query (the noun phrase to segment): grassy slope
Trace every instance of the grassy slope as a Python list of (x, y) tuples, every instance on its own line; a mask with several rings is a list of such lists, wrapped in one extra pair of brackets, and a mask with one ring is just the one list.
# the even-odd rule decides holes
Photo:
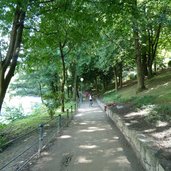
[(135, 84), (130, 86), (126, 86), (120, 90), (119, 90), (117, 94), (111, 91), (112, 92), (106, 92), (104, 96), (104, 101), (109, 102), (111, 102), (117, 100), (118, 95), (119, 96), (123, 99), (129, 99), (132, 97), (136, 97), (151, 96), (155, 96), (155, 100), (154, 102), (158, 104), (165, 103), (171, 103), (171, 70), (167, 70), (158, 74), (158, 75), (151, 79), (146, 81), (147, 90), (144, 91), (140, 93), (136, 94), (137, 85)]
[[(46, 109), (44, 108), (40, 108), (39, 110), (35, 111), (34, 110), (34, 114), (22, 119), (17, 119), (19, 120), (14, 121), (7, 125), (0, 125), (0, 148), (8, 141), (11, 139), (15, 138), (21, 135), (31, 131), (31, 130), (36, 129), (37, 129), (40, 123), (45, 123), (51, 120), (49, 115), (48, 114)], [(71, 111), (71, 107), (72, 105), (72, 110), (74, 110), (75, 103), (73, 102), (71, 102), (66, 104), (66, 109), (70, 109), (68, 110)], [(55, 116), (60, 115), (58, 114), (66, 115), (66, 111), (65, 113), (61, 113), (60, 108), (56, 110)], [(2, 137), (1, 135), (6, 135)]]

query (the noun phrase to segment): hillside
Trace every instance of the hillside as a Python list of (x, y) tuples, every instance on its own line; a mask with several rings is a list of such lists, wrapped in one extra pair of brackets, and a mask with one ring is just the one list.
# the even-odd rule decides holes
[(126, 99), (130, 99), (132, 97), (140, 97), (138, 98), (145, 96), (151, 96), (155, 97), (155, 100), (152, 102), (157, 104), (166, 103), (171, 103), (171, 69), (168, 69), (157, 74), (156, 76), (149, 80), (146, 80), (146, 84), (147, 90), (143, 91), (144, 92), (136, 93), (137, 84), (130, 84), (130, 81), (128, 86), (126, 83), (126, 86), (121, 89), (116, 93), (112, 91), (104, 93), (104, 99), (106, 102), (110, 102), (117, 99), (117, 97), (119, 97), (126, 100)]

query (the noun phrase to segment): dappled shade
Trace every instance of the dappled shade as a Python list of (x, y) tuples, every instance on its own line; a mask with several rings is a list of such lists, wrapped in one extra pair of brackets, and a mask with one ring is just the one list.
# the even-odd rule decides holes
[[(54, 168), (63, 169), (68, 169), (72, 171), (92, 171), (96, 170), (103, 171), (114, 171), (112, 170), (121, 171), (137, 171), (137, 167), (139, 171), (144, 171), (138, 163), (136, 158), (132, 150), (123, 136), (119, 131), (113, 124), (108, 121), (105, 115), (99, 107), (94, 107), (89, 108), (88, 104), (84, 103), (81, 107), (72, 124), (69, 128), (65, 130), (63, 135), (60, 138), (59, 136), (57, 141), (50, 151), (51, 151), (50, 157), (48, 160), (48, 161), (43, 163), (41, 161), (34, 167), (34, 171), (39, 168), (39, 165), (43, 165), (45, 170), (49, 170)], [(51, 157), (52, 161), (49, 161)]]

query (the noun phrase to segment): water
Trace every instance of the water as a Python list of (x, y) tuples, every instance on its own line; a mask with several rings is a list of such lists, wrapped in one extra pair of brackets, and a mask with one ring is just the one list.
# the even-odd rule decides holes
[(23, 97), (19, 96), (15, 96), (11, 97), (7, 95), (4, 101), (0, 117), (0, 122), (2, 123), (6, 123), (10, 122), (6, 120), (5, 117), (5, 112), (6, 114), (5, 109), (6, 107), (13, 108), (20, 108), (22, 111), (24, 116), (29, 115), (30, 115), (33, 110), (37, 107), (42, 104), (41, 99), (40, 97), (30, 96), (25, 96)]

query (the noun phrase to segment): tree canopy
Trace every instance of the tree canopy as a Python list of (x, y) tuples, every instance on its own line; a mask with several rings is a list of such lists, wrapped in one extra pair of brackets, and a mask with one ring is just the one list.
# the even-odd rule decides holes
[(50, 108), (56, 107), (62, 105), (61, 111), (64, 111), (68, 88), (72, 87), (73, 98), (75, 101), (79, 94), (80, 84), (80, 78), (84, 78), (84, 84), (88, 87), (85, 89), (96, 89), (97, 92), (106, 89), (108, 85), (112, 85), (116, 91), (121, 88), (125, 77), (124, 73), (131, 70), (137, 72), (137, 90), (141, 91), (146, 88), (144, 80), (146, 76), (150, 79), (160, 67), (162, 62), (161, 54), (163, 50), (170, 50), (170, 42), (171, 20), (170, 16), (171, 8), (171, 2), (168, 0), (151, 1), (143, 0), (117, 0), (113, 1), (107, 0), (96, 0), (92, 1), (82, 0), (23, 0), (11, 0), (9, 1), (1, 0), (0, 5), (1, 18), (0, 19), (1, 33), (0, 46), (0, 109), (1, 109), (4, 98), (12, 77), (17, 72), (16, 67), (19, 63), (20, 71), (25, 73), (26, 84), (34, 84), (39, 91), (39, 94), (46, 105)]

